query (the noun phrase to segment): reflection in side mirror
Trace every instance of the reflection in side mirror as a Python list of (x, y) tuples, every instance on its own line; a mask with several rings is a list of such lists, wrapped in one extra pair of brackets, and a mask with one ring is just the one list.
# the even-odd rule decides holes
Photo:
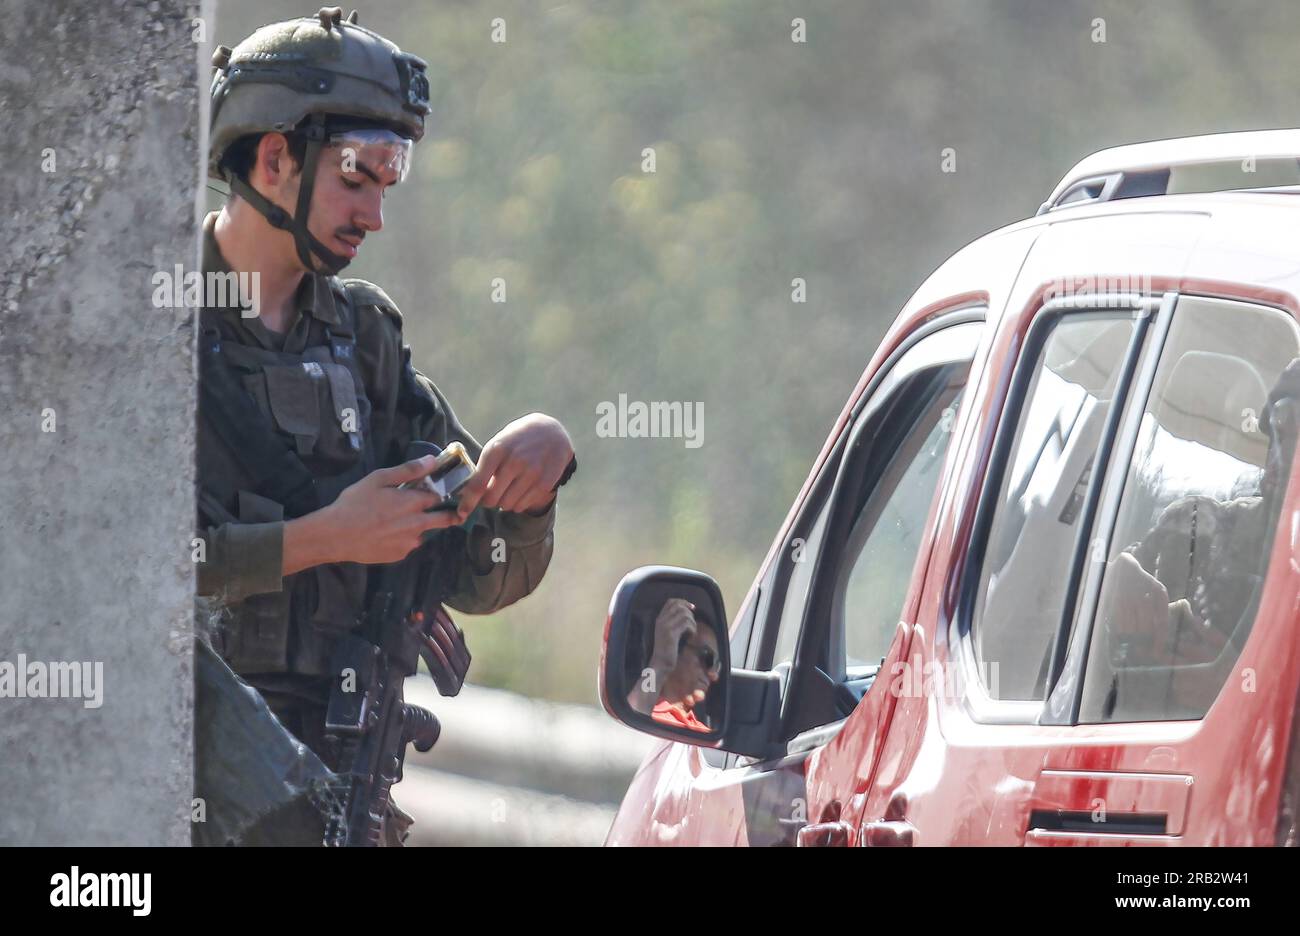
[(709, 576), (688, 570), (665, 567), (644, 567), (626, 575), (614, 594), (607, 626), (601, 676), (601, 698), (608, 712), (622, 722), (652, 734), (700, 744), (717, 743), (725, 729), (729, 667), (726, 621), (720, 590)]
[(629, 646), (633, 665), (639, 659), (641, 664), (627, 697), (631, 708), (664, 724), (679, 725), (704, 733), (710, 732), (709, 697), (720, 678), (720, 641), (710, 611), (683, 597), (670, 597), (655, 611), (654, 606), (633, 611), (633, 617), (646, 621), (653, 613), (653, 624), (644, 630), (649, 639), (640, 641), (641, 647)]

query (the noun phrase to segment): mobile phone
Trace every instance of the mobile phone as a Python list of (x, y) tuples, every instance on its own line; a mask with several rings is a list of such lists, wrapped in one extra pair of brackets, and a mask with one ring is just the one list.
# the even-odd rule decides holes
[(403, 488), (421, 489), (437, 495), (441, 500), (429, 511), (454, 509), (458, 504), (457, 494), (474, 472), (475, 464), (461, 443), (453, 441), (444, 449), (440, 451), (432, 443), (425, 443), (429, 453), (436, 454), (436, 463), (430, 474), (416, 481), (403, 484)]

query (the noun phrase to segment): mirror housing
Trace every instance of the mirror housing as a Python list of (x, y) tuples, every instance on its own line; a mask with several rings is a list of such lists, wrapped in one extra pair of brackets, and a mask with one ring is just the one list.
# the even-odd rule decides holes
[(780, 680), (777, 674), (731, 669), (725, 609), (720, 589), (709, 575), (693, 570), (666, 566), (645, 566), (628, 573), (614, 591), (606, 623), (599, 675), (600, 702), (611, 716), (630, 727), (664, 739), (764, 758), (772, 755), (780, 712)]

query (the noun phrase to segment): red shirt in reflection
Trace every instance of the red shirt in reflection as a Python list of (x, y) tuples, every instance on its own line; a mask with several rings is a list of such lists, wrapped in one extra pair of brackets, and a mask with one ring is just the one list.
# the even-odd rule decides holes
[(664, 722), (675, 722), (680, 725), (695, 731), (706, 733), (711, 729), (695, 717), (693, 712), (683, 707), (665, 700), (660, 700), (652, 710), (652, 717)]

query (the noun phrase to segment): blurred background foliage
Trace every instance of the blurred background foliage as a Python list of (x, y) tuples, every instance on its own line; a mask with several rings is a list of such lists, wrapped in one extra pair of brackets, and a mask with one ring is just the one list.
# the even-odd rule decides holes
[[(481, 442), (516, 416), (539, 409), (562, 419), (574, 439), (582, 469), (561, 495), (554, 561), (539, 592), (504, 613), (464, 623), (474, 657), (473, 681), (555, 700), (595, 703), (595, 674), (608, 596), (626, 570), (651, 562), (696, 567), (715, 575), (734, 614), (830, 427), (890, 321), (922, 279), (960, 246), (990, 230), (1029, 215), (1076, 160), (1105, 146), (1163, 137), (1295, 125), (1300, 6), (1291, 2), (935, 0), (902, 3), (734, 0), (559, 2), (385, 0), (360, 7), (360, 21), (429, 61), (434, 112), (409, 178), (387, 201), (384, 234), (372, 238), (347, 273), (380, 283), (401, 307), (417, 365), (434, 379)], [(681, 439), (609, 439), (596, 436), (596, 406), (622, 393), (632, 400), (701, 401), (703, 447), (688, 450)], [(218, 0), (215, 40), (231, 46), (262, 23), (315, 13), (305, 1)], [(807, 302), (791, 302), (792, 278), (807, 279)], [(806, 20), (807, 43), (791, 42), (793, 18)], [(493, 278), (506, 280), (507, 303), (491, 302)], [(956, 173), (941, 173), (942, 152), (955, 149)], [(645, 147), (656, 150), (656, 173), (641, 171)], [(506, 42), (491, 42), (492, 20), (505, 20)]]

